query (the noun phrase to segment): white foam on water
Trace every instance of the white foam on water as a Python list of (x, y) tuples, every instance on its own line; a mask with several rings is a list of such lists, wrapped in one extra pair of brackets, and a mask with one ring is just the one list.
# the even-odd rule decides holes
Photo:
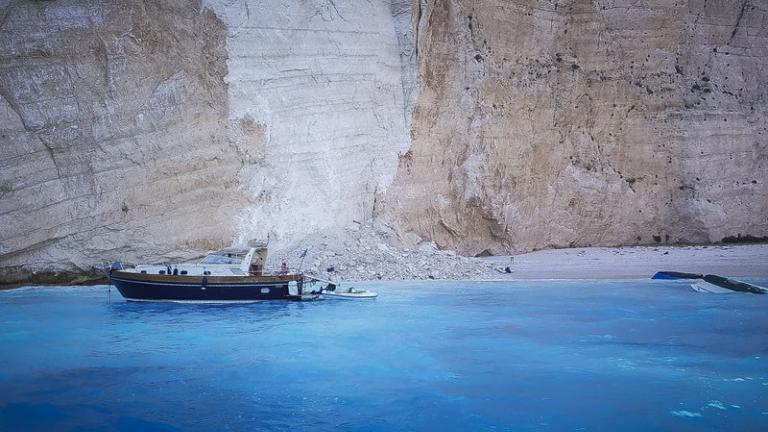
[(718, 409), (723, 410), (727, 410), (726, 406), (721, 402), (716, 400), (715, 400), (708, 402), (707, 406)]
[(681, 410), (679, 411), (670, 411), (670, 414), (675, 415), (673, 416), (684, 417), (692, 418), (699, 417), (703, 417), (700, 413), (696, 412), (684, 411), (686, 410)]

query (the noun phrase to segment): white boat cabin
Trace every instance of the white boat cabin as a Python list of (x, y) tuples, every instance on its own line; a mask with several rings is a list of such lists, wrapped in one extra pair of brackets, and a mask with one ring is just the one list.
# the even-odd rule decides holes
[(189, 263), (162, 265), (142, 265), (122, 270), (128, 272), (165, 275), (216, 276), (246, 276), (250, 275), (261, 276), (263, 272), (263, 266), (267, 256), (267, 250), (266, 245), (260, 245), (253, 247), (231, 247), (210, 253), (200, 261), (196, 263)]

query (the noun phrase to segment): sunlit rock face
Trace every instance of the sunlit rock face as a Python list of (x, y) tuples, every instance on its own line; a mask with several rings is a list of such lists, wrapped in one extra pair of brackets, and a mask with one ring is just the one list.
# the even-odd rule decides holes
[(727, 236), (768, 236), (768, 7), (760, 0), (570, 0), (222, 0), (0, 1), (0, 283), (31, 278), (32, 272), (81, 271), (104, 259), (163, 262), (191, 256), (215, 247), (268, 236), (275, 248), (311, 233), (377, 217), (409, 247), (425, 240), (469, 254), (550, 247), (718, 241)]
[(159, 260), (186, 256), (189, 249), (202, 249), (231, 242), (235, 213), (242, 205), (237, 196), (237, 181), (243, 158), (228, 140), (225, 27), (213, 12), (201, 9), (199, 2), (169, 0), (147, 2), (121, 1), (0, 1), (0, 282), (29, 278), (35, 272), (83, 270), (108, 258)]
[(272, 247), (328, 226), (341, 226), (368, 219), (396, 173), (398, 156), (408, 148), (407, 127), (417, 92), (409, 0), (360, 2), (351, 0), (263, 1), (123, 0), (114, 2), (74, 1), (0, 1), (0, 199), (0, 283), (30, 278), (33, 272), (81, 271), (103, 260), (168, 261), (197, 254), (215, 247), (269, 236)]
[(763, 0), (721, 1), (616, 0), (596, 1), (481, 0), (415, 1), (420, 91), (412, 119), (412, 149), (401, 157), (397, 177), (386, 198), (386, 214), (399, 223), (401, 229), (469, 254), (550, 247), (718, 241), (727, 236), (768, 235), (768, 31), (768, 10)]
[[(255, 0), (238, 1), (206, 0), (206, 4), (227, 24), (228, 70), (230, 117), (234, 122), (247, 121), (255, 125), (263, 136), (263, 147), (253, 154), (258, 155), (242, 174), (243, 188), (249, 199), (237, 221), (239, 240), (269, 237), (274, 246), (322, 228), (366, 220), (372, 215), (376, 199), (391, 182), (397, 169), (398, 153), (404, 152), (408, 145), (406, 126), (409, 116), (406, 100), (404, 85), (413, 91), (413, 79), (404, 81), (399, 37), (406, 47), (410, 21), (408, 2), (341, 0), (278, 0), (270, 2)], [(407, 48), (403, 54), (407, 66), (409, 52)]]

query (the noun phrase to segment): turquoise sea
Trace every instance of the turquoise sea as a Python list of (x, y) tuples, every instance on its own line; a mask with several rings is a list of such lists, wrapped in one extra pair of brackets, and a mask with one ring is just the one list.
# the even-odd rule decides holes
[(107, 287), (42, 287), (0, 291), (0, 431), (641, 431), (768, 430), (768, 295), (695, 293), (682, 281), (537, 281), (533, 282), (381, 282), (355, 285), (380, 292), (376, 301), (329, 300), (311, 303), (274, 302), (242, 305), (186, 305), (125, 302), (114, 289), (108, 304)]

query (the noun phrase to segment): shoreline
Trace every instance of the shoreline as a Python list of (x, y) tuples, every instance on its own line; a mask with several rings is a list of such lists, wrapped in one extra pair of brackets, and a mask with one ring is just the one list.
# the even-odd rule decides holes
[[(543, 250), (514, 256), (514, 262), (510, 267), (514, 272), (512, 277), (516, 279), (586, 279), (611, 280), (651, 278), (657, 271), (674, 271), (705, 274), (717, 274), (729, 277), (768, 277), (768, 244), (750, 244), (746, 245), (657, 246), (639, 246), (608, 248), (604, 247), (558, 249)], [(503, 263), (504, 257), (487, 257), (487, 261)]]
[[(472, 257), (460, 257), (446, 251), (410, 251), (400, 252), (403, 259), (389, 263), (386, 272), (376, 273), (381, 270), (382, 263), (351, 265), (345, 265), (335, 276), (341, 283), (389, 281), (434, 281), (497, 282), (514, 281), (637, 280), (650, 279), (657, 271), (676, 271), (705, 274), (716, 274), (733, 278), (768, 278), (768, 244), (718, 245), (693, 246), (657, 246), (601, 247), (550, 249), (508, 256)], [(55, 275), (61, 278), (55, 281), (48, 274), (44, 282), (32, 280), (19, 283), (0, 285), (0, 291), (32, 286), (81, 286), (106, 284), (106, 279), (102, 277), (84, 278), (82, 273), (59, 272)], [(323, 266), (305, 267), (304, 273), (327, 277), (322, 271)], [(411, 264), (414, 260), (422, 263), (416, 269)], [(504, 267), (510, 267), (511, 273), (504, 272)]]

